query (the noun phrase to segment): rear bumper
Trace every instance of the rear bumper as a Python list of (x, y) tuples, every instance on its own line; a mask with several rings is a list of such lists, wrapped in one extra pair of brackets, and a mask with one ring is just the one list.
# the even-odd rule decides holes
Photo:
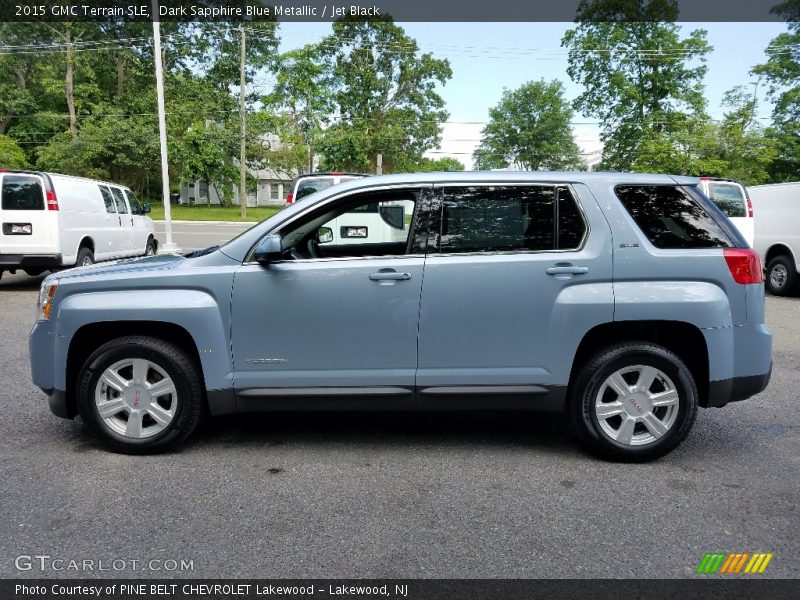
[(759, 393), (765, 389), (770, 381), (772, 365), (766, 374), (759, 375), (740, 377), (710, 382), (708, 397), (705, 403), (700, 405), (704, 407), (721, 407), (731, 402), (741, 401), (749, 398)]
[(62, 266), (62, 254), (0, 254), (0, 270), (16, 269), (19, 268), (24, 269), (28, 268), (33, 269), (45, 269)]

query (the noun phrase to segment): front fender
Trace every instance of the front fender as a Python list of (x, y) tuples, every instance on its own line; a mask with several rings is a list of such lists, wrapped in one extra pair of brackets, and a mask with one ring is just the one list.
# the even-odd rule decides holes
[(56, 389), (66, 390), (66, 372), (67, 356), (72, 338), (81, 327), (105, 322), (138, 321), (153, 323), (169, 323), (184, 328), (194, 340), (200, 360), (207, 390), (231, 389), (233, 385), (233, 373), (230, 346), (228, 319), (224, 316), (228, 309), (221, 309), (212, 295), (200, 290), (176, 289), (159, 289), (155, 290), (121, 290), (100, 292), (76, 293), (67, 297), (59, 304), (57, 318), (52, 322), (56, 323), (54, 357)]

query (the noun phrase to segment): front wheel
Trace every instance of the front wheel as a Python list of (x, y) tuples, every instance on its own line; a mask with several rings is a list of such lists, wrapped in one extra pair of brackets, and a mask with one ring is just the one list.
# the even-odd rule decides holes
[(145, 256), (154, 256), (156, 253), (156, 246), (155, 241), (151, 238), (149, 238), (147, 242), (145, 252)]
[(674, 449), (687, 435), (695, 419), (698, 401), (697, 387), (690, 371), (678, 356), (661, 346), (644, 342), (613, 345), (594, 355), (580, 370), (572, 386), (570, 409), (572, 425), (582, 443), (594, 454), (605, 459), (627, 462), (642, 462), (659, 458)]
[(769, 292), (777, 296), (786, 296), (791, 294), (797, 283), (797, 274), (793, 260), (783, 254), (774, 258), (768, 263), (766, 278), (766, 286)]
[(85, 423), (112, 450), (132, 454), (156, 453), (176, 447), (196, 429), (202, 412), (203, 398), (200, 373), (196, 364), (183, 350), (171, 343), (151, 337), (130, 336), (120, 338), (104, 344), (88, 358), (80, 372), (78, 386), (78, 408)]

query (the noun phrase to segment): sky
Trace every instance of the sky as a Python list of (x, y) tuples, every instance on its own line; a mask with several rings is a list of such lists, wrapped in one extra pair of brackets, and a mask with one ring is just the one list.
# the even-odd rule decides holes
[[(416, 40), (422, 52), (430, 52), (437, 58), (448, 58), (454, 75), (439, 91), (451, 116), (444, 125), (440, 148), (427, 154), (433, 158), (451, 156), (461, 161), (468, 169), (472, 167), (472, 153), (480, 141), (481, 130), (489, 117), (489, 109), (498, 103), (504, 89), (515, 89), (527, 81), (560, 79), (565, 85), (565, 96), (571, 101), (581, 93), (582, 87), (572, 82), (566, 73), (567, 63), (566, 51), (561, 47), (560, 39), (573, 23), (400, 23), (408, 35)], [(735, 85), (753, 86), (755, 80), (748, 71), (765, 60), (764, 50), (773, 38), (786, 30), (786, 24), (773, 22), (741, 23), (681, 23), (685, 34), (697, 28), (706, 29), (708, 42), (713, 48), (707, 59), (708, 71), (705, 78), (707, 109), (712, 118), (719, 119), (723, 112), (720, 106), (723, 94)], [(317, 41), (330, 32), (330, 23), (284, 23), (280, 24), (281, 52)], [(599, 128), (593, 124), (573, 125), (575, 138), (583, 153), (600, 150)], [(768, 123), (771, 107), (764, 97), (763, 85), (759, 94), (761, 104), (758, 115), (763, 123)], [(573, 120), (579, 122), (596, 121), (577, 112)]]

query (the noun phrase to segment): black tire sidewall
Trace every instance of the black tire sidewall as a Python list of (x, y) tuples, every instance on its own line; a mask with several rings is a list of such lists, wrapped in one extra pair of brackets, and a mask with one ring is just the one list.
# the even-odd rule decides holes
[[(191, 368), (187, 369), (188, 357), (177, 347), (164, 343), (150, 343), (145, 339), (138, 340), (122, 338), (103, 346), (86, 361), (79, 376), (77, 388), (77, 401), (80, 414), (86, 424), (111, 448), (118, 451), (137, 454), (157, 452), (173, 447), (186, 438), (196, 428), (201, 410), (201, 393), (198, 374)], [(178, 399), (177, 411), (171, 423), (161, 432), (151, 437), (139, 439), (131, 439), (111, 430), (103, 423), (94, 401), (95, 389), (104, 370), (117, 361), (131, 358), (143, 358), (155, 363), (169, 375), (175, 385)]]
[[(634, 462), (653, 460), (669, 452), (685, 438), (695, 419), (698, 399), (697, 388), (688, 369), (677, 356), (663, 348), (648, 344), (634, 345), (630, 344), (604, 352), (589, 361), (576, 386), (576, 398), (578, 405), (573, 415), (573, 421), (578, 429), (579, 437), (603, 458)], [(667, 375), (675, 385), (679, 396), (678, 414), (674, 424), (666, 434), (653, 443), (642, 446), (627, 446), (613, 440), (601, 430), (594, 408), (594, 403), (601, 386), (608, 376), (620, 369), (635, 365), (645, 365), (655, 367)]]
[[(795, 267), (791, 260), (785, 256), (779, 256), (772, 259), (768, 264), (766, 276), (766, 289), (772, 294), (778, 296), (785, 296), (790, 294), (795, 287), (797, 276), (795, 271)], [(780, 288), (775, 288), (771, 283), (771, 275), (773, 268), (777, 265), (781, 265), (785, 267), (787, 271), (787, 276), (785, 284)]]
[(76, 266), (81, 267), (83, 262), (84, 257), (89, 256), (93, 265), (94, 263), (94, 256), (92, 251), (87, 248), (83, 247), (79, 249), (76, 261)]

